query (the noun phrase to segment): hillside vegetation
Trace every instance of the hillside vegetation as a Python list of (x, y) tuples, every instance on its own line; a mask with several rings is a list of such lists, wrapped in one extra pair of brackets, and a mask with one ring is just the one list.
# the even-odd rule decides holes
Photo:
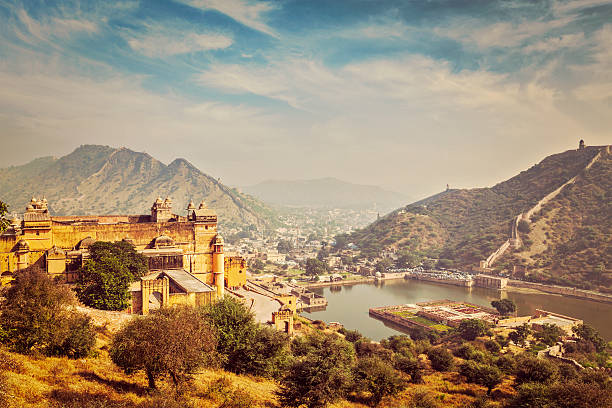
[[(606, 271), (612, 267), (612, 253), (610, 249), (611, 220), (610, 199), (612, 195), (610, 155), (605, 153), (586, 173), (584, 169), (602, 147), (588, 147), (582, 150), (572, 150), (550, 156), (531, 168), (506, 181), (489, 188), (449, 190), (397, 210), (367, 227), (352, 234), (348, 239), (364, 250), (366, 255), (373, 255), (385, 248), (412, 249), (426, 256), (453, 260), (457, 267), (467, 268), (477, 266), (480, 260), (485, 259), (508, 238), (513, 220), (520, 213), (530, 208), (545, 196), (578, 174), (577, 182), (567, 187), (543, 209), (543, 215), (554, 211), (555, 217), (544, 218), (550, 226), (542, 254), (522, 257), (522, 263), (532, 269), (533, 276), (541, 278), (557, 276), (560, 283), (579, 283), (595, 268), (603, 269), (601, 283), (610, 287), (610, 282), (605, 279)], [(510, 268), (512, 263), (507, 256), (496, 266)], [(525, 251), (533, 244), (534, 237), (524, 237)], [(531, 231), (538, 231), (534, 223)]]
[(58, 215), (119, 214), (146, 214), (156, 198), (170, 196), (173, 200), (173, 212), (183, 215), (190, 198), (198, 205), (201, 199), (217, 211), (221, 225), (253, 225), (262, 226), (275, 222), (275, 215), (269, 207), (255, 199), (227, 187), (214, 178), (202, 172), (184, 159), (176, 159), (167, 166), (146, 153), (135, 152), (125, 148), (118, 149), (106, 146), (84, 145), (69, 154), (58, 159), (50, 157), (36, 159), (25, 165), (0, 169), (0, 195), (9, 206), (11, 211), (22, 211), (32, 195), (45, 196), (49, 201), (51, 214)]

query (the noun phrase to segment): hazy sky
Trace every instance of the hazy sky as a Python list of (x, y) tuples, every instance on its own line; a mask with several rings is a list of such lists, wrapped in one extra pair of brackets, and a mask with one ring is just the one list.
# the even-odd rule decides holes
[(356, 183), (378, 184), (416, 197), (442, 190), (448, 182), (454, 187), (489, 186), (531, 166), (547, 155), (576, 147), (581, 137), (589, 144), (612, 144), (612, 2), (593, 0), (570, 1), (416, 1), (350, 0), (257, 1), (243, 0), (123, 1), (0, 1), (0, 167), (24, 163), (37, 156), (67, 154), (80, 144), (97, 143), (144, 151), (167, 163), (180, 156), (229, 185), (246, 185), (270, 178), (311, 178), (333, 176)]

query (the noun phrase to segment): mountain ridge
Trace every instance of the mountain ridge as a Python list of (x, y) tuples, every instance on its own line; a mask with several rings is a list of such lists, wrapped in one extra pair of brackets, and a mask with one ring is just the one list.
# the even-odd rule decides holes
[(222, 184), (216, 179), (200, 170), (184, 158), (178, 158), (166, 165), (145, 152), (136, 152), (124, 147), (120, 148), (96, 145), (82, 145), (70, 153), (59, 158), (48, 157), (38, 158), (23, 165), (0, 169), (0, 197), (9, 204), (11, 211), (19, 211), (24, 208), (32, 194), (45, 195), (49, 202), (51, 212), (56, 215), (117, 214), (145, 214), (157, 196), (169, 196), (174, 200), (173, 212), (182, 214), (189, 200), (199, 201), (203, 199), (218, 212), (221, 225), (243, 226), (252, 225), (263, 227), (275, 221), (275, 216), (269, 207)]
[(388, 190), (378, 186), (351, 183), (332, 177), (323, 178), (290, 180), (284, 179), (269, 179), (251, 186), (242, 187), (241, 190), (272, 204), (303, 207), (323, 207), (370, 208), (375, 205), (383, 210), (391, 210), (405, 201), (406, 195)]
[[(518, 215), (532, 207), (545, 196), (577, 175), (577, 182), (564, 187), (559, 195), (548, 202), (536, 215), (536, 220), (557, 207), (564, 218), (548, 218), (548, 238), (538, 240), (543, 246), (538, 259), (519, 255), (528, 250), (534, 239), (526, 232), (523, 246), (505, 253), (493, 267), (496, 272), (512, 272), (516, 265), (527, 268), (533, 279), (588, 288), (595, 286), (587, 278), (588, 271), (599, 267), (601, 278), (597, 285), (612, 289), (612, 247), (610, 241), (612, 230), (612, 216), (601, 216), (597, 224), (591, 215), (604, 208), (612, 215), (612, 184), (608, 181), (612, 176), (612, 159), (607, 146), (593, 146), (550, 155), (537, 164), (509, 179), (486, 188), (448, 190), (400, 208), (361, 230), (355, 232), (346, 238), (359, 246), (366, 256), (372, 257), (384, 249), (415, 253), (421, 256), (449, 260), (448, 264), (467, 269), (476, 267), (507, 240)], [(588, 227), (594, 229), (596, 238), (586, 243), (572, 234), (581, 229), (586, 219), (590, 220)], [(562, 248), (572, 240), (580, 242), (577, 253), (561, 253), (556, 248)], [(584, 168), (600, 151), (602, 155), (589, 170)], [(582, 201), (590, 203), (588, 207), (581, 205)], [(582, 215), (577, 208), (584, 208)], [(539, 233), (544, 234), (540, 225)], [(570, 211), (571, 204), (576, 208)]]

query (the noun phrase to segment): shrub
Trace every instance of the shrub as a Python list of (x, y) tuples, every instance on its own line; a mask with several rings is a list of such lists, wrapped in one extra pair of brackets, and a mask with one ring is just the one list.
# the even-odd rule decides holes
[(88, 355), (95, 343), (95, 334), (89, 318), (85, 315), (74, 310), (74, 298), (70, 289), (65, 286), (53, 282), (47, 273), (36, 267), (32, 267), (16, 274), (15, 280), (5, 293), (5, 298), (1, 305), (0, 325), (6, 333), (3, 340), (12, 349), (21, 353), (28, 353), (39, 352), (45, 355), (63, 355), (72, 358), (80, 358)]
[(271, 328), (264, 328), (257, 324), (252, 313), (240, 302), (231, 297), (227, 296), (203, 309), (204, 314), (212, 327), (216, 330), (218, 338), (217, 351), (221, 359), (221, 365), (225, 370), (239, 374), (248, 374), (271, 377), (278, 377), (288, 363), (288, 337)]
[(369, 402), (373, 405), (377, 405), (384, 396), (393, 395), (405, 388), (405, 383), (394, 368), (387, 363), (376, 357), (364, 358), (359, 360), (354, 372), (354, 376), (356, 383), (355, 390), (365, 391), (370, 394)]
[(427, 355), (431, 362), (432, 368), (438, 371), (449, 371), (453, 366), (453, 356), (447, 349), (440, 347), (435, 347), (428, 350)]
[(213, 330), (201, 314), (193, 308), (186, 306), (165, 307), (148, 316), (134, 318), (121, 328), (113, 339), (110, 351), (111, 360), (129, 374), (142, 370), (147, 376), (150, 388), (156, 388), (156, 379), (165, 375), (169, 375), (177, 391), (182, 384), (199, 368), (203, 366), (210, 366), (214, 364), (216, 340)]
[(490, 352), (492, 353), (496, 353), (500, 352), (501, 348), (500, 344), (497, 341), (493, 340), (487, 340), (484, 344), (486, 349)]
[(460, 322), (458, 329), (458, 331), (461, 337), (466, 340), (471, 341), (475, 340), (478, 337), (484, 335), (487, 331), (487, 327), (485, 322), (481, 320), (477, 319), (465, 319)]
[(303, 404), (312, 408), (322, 407), (345, 397), (353, 383), (352, 367), (354, 362), (354, 350), (353, 345), (335, 334), (327, 334), (316, 332), (293, 340), (292, 349), (296, 358), (286, 371), (286, 375), (281, 379), (278, 394), (281, 403), (290, 407), (297, 407)]
[(549, 383), (554, 381), (558, 376), (558, 369), (555, 364), (548, 360), (538, 359), (537, 357), (524, 354), (517, 359), (515, 375), (516, 375), (516, 382), (520, 384), (528, 382), (532, 382)]
[(500, 370), (494, 366), (486, 364), (482, 364), (472, 361), (467, 361), (460, 366), (460, 374), (466, 377), (468, 382), (479, 384), (487, 387), (487, 394), (489, 394), (494, 387), (501, 382), (503, 376)]
[(400, 356), (396, 355), (395, 361), (394, 365), (396, 369), (405, 373), (410, 376), (410, 382), (418, 384), (423, 382), (423, 372), (421, 364), (417, 358), (399, 355)]
[(516, 311), (516, 306), (515, 302), (510, 299), (500, 299), (502, 300), (497, 300), (491, 301), (491, 306), (495, 308), (501, 315), (507, 315)]

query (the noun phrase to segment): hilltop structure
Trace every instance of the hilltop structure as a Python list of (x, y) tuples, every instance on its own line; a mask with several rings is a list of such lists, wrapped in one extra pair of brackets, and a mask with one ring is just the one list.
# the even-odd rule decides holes
[(183, 303), (201, 305), (209, 303), (215, 298), (223, 297), (225, 288), (236, 288), (246, 284), (246, 261), (240, 256), (226, 256), (223, 249), (224, 241), (217, 231), (217, 214), (203, 202), (196, 208), (193, 203), (189, 203), (186, 217), (172, 213), (172, 200), (158, 198), (153, 204), (149, 215), (50, 216), (47, 199), (32, 198), (26, 209), (22, 220), (12, 219), (11, 226), (0, 237), (0, 273), (4, 276), (11, 276), (17, 271), (36, 264), (61, 282), (72, 283), (77, 280), (77, 272), (89, 255), (88, 248), (96, 241), (127, 241), (134, 245), (137, 251), (147, 257), (150, 274), (142, 278), (132, 286), (132, 312), (146, 314), (152, 308), (165, 304)]

